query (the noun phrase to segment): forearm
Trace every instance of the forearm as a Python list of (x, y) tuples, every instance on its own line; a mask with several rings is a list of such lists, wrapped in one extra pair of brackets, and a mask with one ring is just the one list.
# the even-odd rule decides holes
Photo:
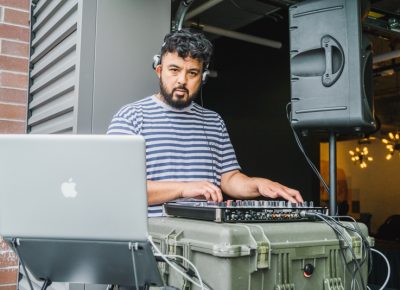
[(161, 204), (173, 200), (180, 198), (182, 195), (182, 182), (164, 181), (147, 181), (147, 188), (148, 204), (150, 205)]
[(303, 200), (300, 193), (296, 190), (283, 185), (265, 178), (253, 177), (249, 177), (242, 173), (238, 171), (231, 171), (233, 172), (223, 173), (221, 180), (221, 186), (223, 191), (227, 194), (233, 198), (238, 199), (249, 199), (257, 197), (262, 196), (269, 198), (283, 198), (293, 203), (303, 202)]
[(256, 178), (247, 176), (239, 171), (236, 171), (222, 176), (221, 187), (224, 193), (235, 199), (249, 199), (257, 197), (260, 195), (258, 189), (256, 182)]

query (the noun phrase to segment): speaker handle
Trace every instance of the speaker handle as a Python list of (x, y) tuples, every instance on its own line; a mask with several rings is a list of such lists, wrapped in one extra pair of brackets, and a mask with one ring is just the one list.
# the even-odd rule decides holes
[[(339, 78), (343, 70), (345, 58), (344, 57), (344, 53), (342, 48), (338, 41), (337, 41), (332, 37), (328, 35), (324, 35), (321, 40), (321, 46), (325, 52), (325, 61), (326, 65), (324, 74), (322, 76), (322, 83), (325, 87), (329, 87), (333, 85)], [(339, 51), (339, 59), (340, 63), (339, 68), (336, 72), (333, 72), (334, 60), (334, 54)]]

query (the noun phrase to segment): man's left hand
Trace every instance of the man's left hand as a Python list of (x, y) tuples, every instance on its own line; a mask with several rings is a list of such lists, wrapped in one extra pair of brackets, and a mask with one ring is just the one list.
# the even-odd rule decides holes
[(300, 203), (304, 202), (300, 192), (296, 190), (283, 185), (277, 182), (272, 181), (268, 179), (262, 178), (254, 178), (260, 195), (271, 198), (275, 199), (276, 198), (283, 198), (293, 203)]

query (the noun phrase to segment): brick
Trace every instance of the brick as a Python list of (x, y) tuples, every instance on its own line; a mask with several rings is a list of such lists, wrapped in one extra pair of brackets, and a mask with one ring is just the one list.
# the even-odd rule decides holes
[(23, 9), (29, 11), (30, 7), (30, 0), (0, 0), (0, 4), (1, 6), (5, 6), (15, 8)]
[(21, 25), (25, 26), (29, 28), (29, 13), (12, 9), (6, 8), (5, 8), (3, 14), (4, 12), (4, 22)]
[(0, 237), (0, 251), (6, 251), (10, 250), (10, 248), (6, 242)]
[(25, 90), (21, 90), (5, 88), (0, 88), (0, 102), (10, 102), (22, 104), (26, 104), (27, 102), (27, 91)]
[(28, 59), (24, 59), (8, 56), (4, 56), (0, 55), (0, 69), (1, 69), (18, 72), (23, 72), (28, 73), (28, 63), (29, 65)]
[(18, 259), (16, 254), (10, 250), (11, 251), (3, 252), (0, 255), (0, 269), (4, 267), (18, 266)]
[(0, 86), (2, 86), (14, 88), (18, 88), (27, 89), (28, 83), (28, 76), (26, 75), (17, 74), (6, 72), (0, 72)]
[(0, 24), (0, 38), (14, 39), (17, 40), (28, 42), (29, 40), (29, 28), (20, 27), (8, 24)]
[(8, 121), (4, 120), (0, 120), (0, 134), (16, 134), (18, 133), (22, 134), (26, 133), (26, 126), (24, 122)]
[(21, 120), (25, 120), (26, 118), (26, 110), (25, 106), (14, 105), (8, 104), (1, 104), (0, 102), (0, 119), (4, 119)]
[(1, 269), (0, 267), (0, 284), (8, 284), (15, 283), (17, 282), (18, 270), (17, 268), (11, 269)]
[(17, 287), (17, 285), (8, 285), (6, 286), (0, 285), (0, 290), (18, 290)]
[(15, 41), (2, 40), (1, 47), (1, 53), (4, 54), (18, 56), (25, 57), (29, 57), (29, 44), (25, 43), (13, 42)]

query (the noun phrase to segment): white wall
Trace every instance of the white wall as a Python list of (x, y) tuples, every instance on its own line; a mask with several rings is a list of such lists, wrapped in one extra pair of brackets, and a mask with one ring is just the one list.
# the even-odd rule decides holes
[[(368, 145), (369, 151), (369, 155), (375, 159), (371, 162), (368, 162), (368, 168), (362, 169), (350, 160), (349, 150), (354, 150), (356, 146), (359, 146), (357, 140), (337, 142), (337, 164), (338, 168), (342, 168), (346, 174), (350, 196), (354, 200), (360, 200), (360, 212), (368, 212), (372, 214), (371, 228), (372, 232), (376, 232), (377, 228), (384, 222), (387, 217), (393, 214), (400, 214), (400, 157), (397, 153), (389, 162), (385, 158), (387, 150), (382, 142), (378, 138)], [(321, 160), (328, 161), (329, 151), (329, 147), (328, 143), (321, 143)]]

